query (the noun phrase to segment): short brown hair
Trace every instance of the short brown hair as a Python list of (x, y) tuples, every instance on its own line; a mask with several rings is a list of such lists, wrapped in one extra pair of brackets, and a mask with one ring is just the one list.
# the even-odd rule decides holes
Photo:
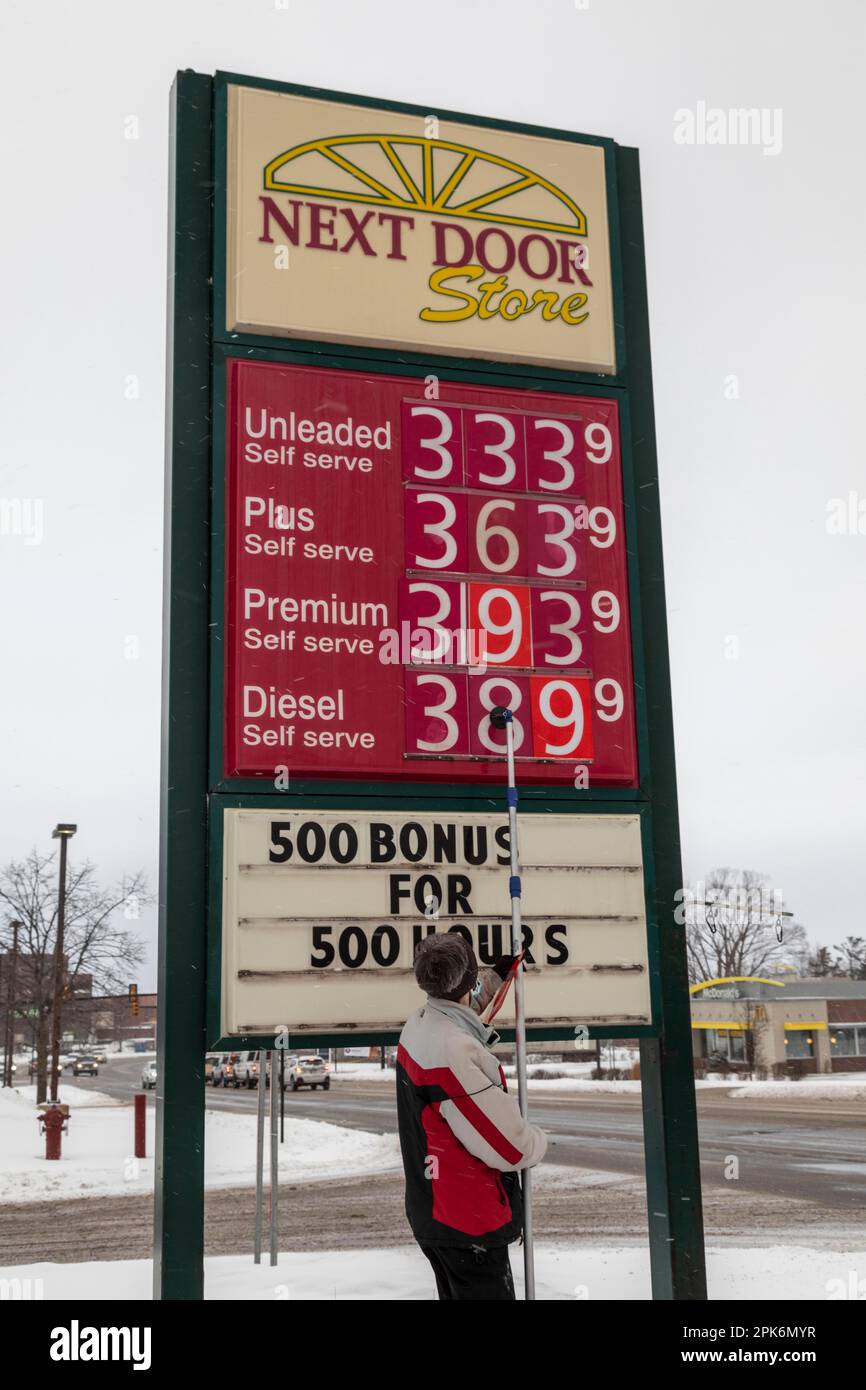
[(416, 950), (414, 962), (414, 972), (418, 984), (430, 997), (458, 1001), (473, 987), (478, 974), (478, 966), (473, 948), (460, 933), (433, 933), (421, 940)]

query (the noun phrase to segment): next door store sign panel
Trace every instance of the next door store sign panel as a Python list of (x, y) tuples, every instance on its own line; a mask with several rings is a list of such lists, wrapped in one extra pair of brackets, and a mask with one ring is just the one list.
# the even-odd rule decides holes
[(224, 777), (346, 777), (455, 782), (502, 781), (503, 734), (489, 728), (489, 709), (501, 703), (513, 708), (521, 782), (636, 786), (637, 770), (618, 403), (592, 394), (546, 394), (375, 374), (235, 360), (228, 363)]
[(577, 137), (559, 139), (355, 103), (230, 84), (226, 92), (227, 162), (226, 330), (280, 337), (363, 344), (406, 351), (517, 361), (609, 374), (616, 370), (605, 151), (600, 142)]

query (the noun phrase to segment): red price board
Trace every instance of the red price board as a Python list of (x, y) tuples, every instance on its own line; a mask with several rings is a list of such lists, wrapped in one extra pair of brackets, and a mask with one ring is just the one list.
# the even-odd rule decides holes
[(634, 786), (638, 782), (618, 406), (610, 397), (541, 393), (233, 359), (228, 370), (224, 777), (290, 776), (452, 782), (502, 781), (504, 733), (490, 727), (489, 710), (504, 703), (514, 712), (515, 747), (523, 783)]

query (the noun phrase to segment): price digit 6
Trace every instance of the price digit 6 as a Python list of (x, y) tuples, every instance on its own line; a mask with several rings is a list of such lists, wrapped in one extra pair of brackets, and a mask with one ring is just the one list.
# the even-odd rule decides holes
[[(516, 505), (512, 500), (496, 499), (485, 503), (481, 508), (477, 516), (475, 542), (480, 562), (485, 569), (494, 573), (506, 573), (514, 569), (519, 559), (519, 542), (514, 533), (505, 526), (498, 525), (488, 526), (487, 519), (494, 511), (501, 510), (516, 512)], [(501, 537), (506, 543), (506, 556), (503, 562), (498, 563), (492, 559), (489, 546), (492, 537)]]

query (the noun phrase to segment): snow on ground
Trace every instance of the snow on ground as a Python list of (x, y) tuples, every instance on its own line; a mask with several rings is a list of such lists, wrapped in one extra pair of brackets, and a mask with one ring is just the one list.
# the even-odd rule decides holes
[[(396, 1248), (280, 1254), (277, 1266), (253, 1265), (252, 1255), (208, 1258), (205, 1262), (205, 1298), (211, 1300), (319, 1301), (415, 1301), (435, 1298), (432, 1271), (417, 1246)], [(709, 1291), (711, 1299), (817, 1301), (862, 1298), (859, 1281), (866, 1283), (866, 1251), (828, 1252), (802, 1247), (771, 1248), (707, 1250)], [(649, 1254), (646, 1246), (578, 1249), (541, 1245), (536, 1248), (537, 1299), (548, 1301), (649, 1300), (650, 1296)], [(0, 1279), (21, 1281), (22, 1296), (52, 1300), (151, 1299), (151, 1261), (119, 1261), (83, 1264), (32, 1264), (0, 1269)], [(511, 1247), (511, 1261), (519, 1298), (523, 1288), (522, 1249)]]
[(746, 1082), (731, 1089), (730, 1094), (733, 1098), (752, 1100), (828, 1100), (832, 1102), (847, 1103), (854, 1101), (866, 1101), (866, 1073), (849, 1073), (810, 1078), (797, 1081), (762, 1081)]
[[(118, 1106), (123, 1102), (104, 1093), (71, 1085), (64, 1085), (62, 1081), (58, 1089), (58, 1101), (62, 1104), (78, 1107), (82, 1106), (89, 1107)], [(33, 1106), (35, 1111), (37, 1089), (35, 1085), (18, 1085), (13, 1089), (21, 1099)]]
[[(695, 1084), (698, 1090), (725, 1090), (731, 1097), (753, 1100), (828, 1100), (841, 1103), (866, 1100), (866, 1072), (859, 1073), (839, 1073), (796, 1081), (783, 1080), (741, 1081), (716, 1074), (697, 1080)], [(528, 1065), (527, 1071), (529, 1090), (534, 1093), (561, 1092), (576, 1094), (625, 1093), (640, 1094), (641, 1080), (593, 1080), (590, 1075), (595, 1062), (561, 1062), (553, 1060), (548, 1062)], [(334, 1086), (355, 1082), (380, 1082), (394, 1084), (397, 1076), (393, 1067), (382, 1068), (377, 1064), (340, 1064), (332, 1074)], [(516, 1074), (514, 1066), (506, 1065), (504, 1071), (511, 1091), (516, 1090)], [(538, 1076), (545, 1072), (557, 1075)]]
[[(152, 1190), (155, 1110), (148, 1106), (146, 1148), (151, 1157), (138, 1161), (133, 1156), (133, 1109), (127, 1106), (94, 1103), (95, 1093), (61, 1087), (61, 1098), (68, 1089), (72, 1104), (68, 1134), (62, 1136), (62, 1158), (58, 1161), (45, 1160), (45, 1139), (39, 1132), (36, 1109), (28, 1095), (29, 1087), (0, 1093), (0, 1203), (140, 1193)], [(281, 1181), (309, 1181), (389, 1172), (401, 1166), (397, 1135), (373, 1134), (315, 1120), (285, 1117), (285, 1142), (278, 1146)], [(253, 1185), (255, 1179), (256, 1115), (206, 1112), (205, 1181), (209, 1188)]]

